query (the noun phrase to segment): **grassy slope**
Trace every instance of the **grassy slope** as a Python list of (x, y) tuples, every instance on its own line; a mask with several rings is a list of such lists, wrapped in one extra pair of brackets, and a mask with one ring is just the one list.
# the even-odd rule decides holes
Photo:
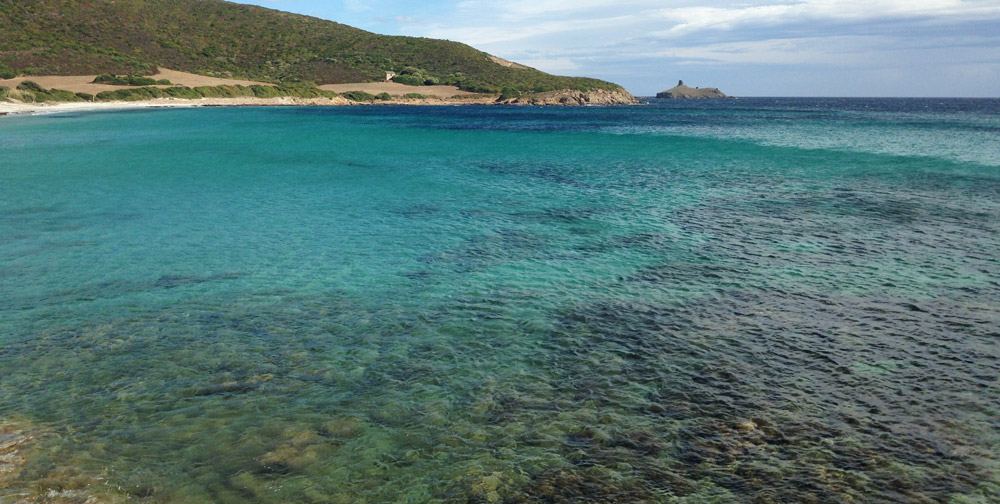
[(454, 84), (466, 90), (499, 92), (504, 87), (526, 92), (565, 88), (582, 89), (611, 88), (615, 85), (594, 79), (557, 77), (536, 70), (505, 67), (492, 62), (487, 54), (464, 44), (432, 39), (377, 35), (331, 21), (218, 0), (0, 0), (0, 70), (9, 69), (27, 73), (63, 75), (106, 73), (127, 74), (151, 74), (159, 66), (209, 75), (277, 82), (305, 80), (322, 84), (371, 81), (383, 78), (386, 70), (402, 73), (408, 66), (445, 84)]

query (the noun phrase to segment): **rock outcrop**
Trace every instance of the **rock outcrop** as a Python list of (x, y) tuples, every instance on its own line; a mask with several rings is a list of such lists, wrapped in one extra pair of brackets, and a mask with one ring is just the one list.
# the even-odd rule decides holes
[(661, 92), (657, 94), (657, 98), (678, 99), (703, 99), (730, 98), (716, 88), (692, 88), (685, 85), (681, 80), (676, 87)]
[(582, 91), (566, 89), (532, 94), (500, 101), (499, 103), (517, 105), (559, 105), (570, 106), (593, 105), (628, 105), (641, 103), (634, 96), (623, 88), (620, 87), (612, 90), (606, 89), (595, 89), (588, 91)]

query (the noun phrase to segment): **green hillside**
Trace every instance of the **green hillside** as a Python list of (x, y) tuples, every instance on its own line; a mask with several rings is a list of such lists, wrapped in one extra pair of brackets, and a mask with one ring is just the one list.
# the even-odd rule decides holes
[(487, 54), (461, 43), (431, 39), (379, 35), (330, 21), (258, 7), (213, 0), (0, 0), (0, 73), (13, 72), (38, 75), (125, 74), (153, 74), (159, 66), (212, 76), (245, 78), (270, 82), (312, 81), (321, 84), (382, 80), (385, 71), (394, 71), (407, 81), (458, 85), (462, 89), (479, 92), (499, 92), (505, 88), (526, 92), (568, 88), (583, 90), (618, 87), (613, 84), (595, 79), (552, 76), (534, 69), (504, 66), (493, 61)]

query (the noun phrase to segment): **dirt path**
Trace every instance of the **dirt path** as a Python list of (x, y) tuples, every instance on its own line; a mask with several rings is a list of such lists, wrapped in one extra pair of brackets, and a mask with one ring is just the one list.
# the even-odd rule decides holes
[(341, 93), (351, 91), (361, 91), (375, 95), (385, 92), (391, 95), (403, 96), (407, 94), (415, 93), (430, 97), (432, 96), (444, 99), (456, 96), (471, 96), (477, 94), (463, 91), (454, 86), (446, 86), (442, 85), (432, 86), (409, 86), (393, 82), (371, 82), (367, 83), (337, 84), (319, 85), (320, 89)]

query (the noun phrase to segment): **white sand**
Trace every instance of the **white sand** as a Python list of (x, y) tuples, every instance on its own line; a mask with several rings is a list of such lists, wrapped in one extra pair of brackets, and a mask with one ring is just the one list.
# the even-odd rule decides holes
[(86, 111), (148, 108), (208, 107), (231, 106), (335, 106), (352, 105), (350, 101), (339, 97), (331, 99), (323, 98), (312, 98), (308, 99), (287, 97), (261, 99), (257, 98), (207, 98), (195, 100), (167, 98), (141, 101), (91, 102), (51, 103), (33, 104), (0, 102), (0, 115), (33, 114), (31, 115)]
[(377, 101), (373, 103), (360, 103), (352, 102), (343, 97), (327, 98), (309, 98), (279, 97), (277, 98), (206, 98), (194, 100), (169, 98), (140, 101), (96, 102), (50, 103), (22, 103), (0, 102), (0, 116), (27, 114), (31, 115), (104, 110), (151, 108), (176, 107), (225, 107), (258, 106), (340, 106), (363, 105), (462, 105), (495, 103), (495, 98), (457, 99), (451, 100), (434, 98), (406, 100)]
[(0, 102), (0, 115), (39, 114), (62, 113), (80, 111), (105, 110), (159, 107), (182, 107), (195, 105), (185, 103), (163, 104), (148, 102), (79, 102), (48, 104), (18, 103)]

